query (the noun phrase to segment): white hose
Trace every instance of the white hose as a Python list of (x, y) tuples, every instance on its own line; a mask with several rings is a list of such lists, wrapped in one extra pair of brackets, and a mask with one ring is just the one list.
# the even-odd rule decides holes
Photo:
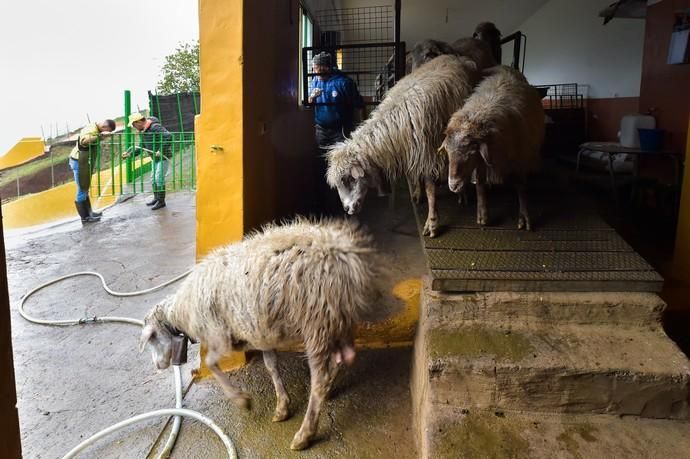
[[(182, 419), (180, 415), (174, 417), (173, 425), (167, 441), (162, 451), (158, 456), (158, 459), (167, 459), (169, 456), (175, 444), (179, 431)], [(173, 368), (176, 399), (176, 403), (175, 408), (179, 409), (182, 408), (182, 384), (181, 373), (179, 365), (174, 365)]]
[(232, 442), (216, 424), (209, 418), (197, 412), (191, 410), (180, 408), (172, 408), (168, 409), (163, 409), (149, 412), (138, 415), (118, 423), (97, 433), (83, 442), (63, 456), (63, 459), (73, 459), (78, 452), (105, 436), (130, 425), (144, 420), (161, 416), (179, 415), (193, 418), (203, 423), (213, 430), (222, 440), (228, 452), (228, 457), (233, 459), (237, 458)]
[(117, 292), (110, 289), (107, 285), (104, 278), (100, 273), (88, 271), (69, 274), (49, 281), (35, 288), (21, 298), (19, 308), (19, 312), (22, 317), (30, 322), (42, 325), (67, 326), (89, 323), (94, 323), (117, 322), (143, 326), (143, 321), (136, 319), (124, 317), (109, 316), (99, 317), (95, 316), (91, 318), (87, 317), (78, 319), (48, 320), (39, 319), (29, 316), (24, 310), (25, 301), (36, 292), (48, 286), (59, 282), (69, 278), (81, 276), (94, 276), (100, 279), (103, 287), (108, 294), (117, 297), (128, 297), (146, 294), (158, 290), (179, 280), (188, 275), (190, 271), (189, 270), (184, 273), (159, 285), (144, 290), (129, 292)]
[[(164, 459), (168, 458), (175, 444), (179, 431), (182, 417), (185, 416), (194, 418), (210, 427), (221, 439), (227, 449), (229, 457), (235, 459), (237, 455), (233, 443), (217, 425), (209, 418), (194, 411), (182, 408), (182, 379), (179, 365), (173, 365), (173, 369), (176, 400), (176, 408), (153, 411), (133, 417), (100, 431), (71, 450), (63, 459), (75, 457), (78, 452), (87, 447), (102, 437), (136, 422), (154, 417), (169, 415), (175, 416), (170, 434), (163, 449), (157, 459)], [(124, 323), (143, 327), (145, 323), (141, 320), (127, 317), (109, 316), (73, 319), (46, 320), (33, 317), (24, 311), (24, 307), (26, 300), (41, 289), (69, 278), (81, 276), (94, 276), (100, 279), (103, 287), (109, 295), (120, 297), (129, 297), (149, 293), (160, 289), (181, 279), (189, 274), (190, 269), (182, 274), (157, 286), (144, 290), (129, 292), (117, 292), (110, 289), (107, 285), (104, 278), (100, 273), (88, 271), (69, 274), (49, 281), (35, 288), (21, 298), (18, 312), (26, 321), (41, 325), (64, 326), (99, 323)]]

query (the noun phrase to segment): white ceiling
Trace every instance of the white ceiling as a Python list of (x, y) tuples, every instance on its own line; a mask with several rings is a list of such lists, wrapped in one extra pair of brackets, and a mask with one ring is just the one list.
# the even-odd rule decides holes
[[(451, 42), (461, 37), (471, 35), (477, 23), (485, 21), (490, 21), (495, 23), (504, 36), (516, 31), (519, 26), (549, 0), (402, 0), (401, 38), (410, 48), (417, 41), (427, 38), (431, 38)], [(394, 5), (394, 0), (342, 0), (331, 2), (341, 8), (353, 8), (367, 6)]]

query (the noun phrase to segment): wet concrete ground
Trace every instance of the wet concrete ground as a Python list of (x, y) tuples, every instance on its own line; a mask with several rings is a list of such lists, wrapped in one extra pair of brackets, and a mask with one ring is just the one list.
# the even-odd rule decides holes
[[(167, 208), (153, 213), (144, 204), (147, 197), (137, 197), (108, 209), (100, 223), (83, 227), (79, 221), (5, 234), (17, 392), (24, 458), (58, 458), (93, 433), (136, 414), (174, 405), (171, 371), (156, 373), (148, 355), (137, 354), (139, 330), (136, 326), (109, 324), (57, 328), (34, 325), (22, 320), (17, 311), (20, 297), (39, 284), (74, 271), (94, 271), (102, 273), (114, 291), (136, 291), (158, 285), (193, 266), (195, 253), (195, 196), (191, 193), (170, 194)], [(416, 457), (413, 438), (409, 386), (410, 349), (360, 351), (354, 365), (339, 377), (333, 396), (321, 417), (318, 442), (300, 457)], [(217, 383), (211, 379), (191, 384), (190, 371), (198, 366), (198, 344), (190, 348), (188, 365), (184, 366), (185, 406), (212, 417), (236, 443), (241, 457), (292, 457), (298, 455), (287, 448), (305, 413), (309, 373), (303, 356), (292, 353), (279, 354), (280, 368), (292, 399), (290, 420), (273, 425), (270, 420), (275, 401), (272, 385), (260, 357), (231, 376), (238, 384), (254, 395), (253, 410), (244, 413), (225, 400)], [(75, 318), (97, 315), (115, 315), (142, 318), (155, 303), (176, 288), (176, 284), (144, 296), (118, 299), (105, 294), (97, 278), (88, 277), (66, 280), (34, 295), (27, 303), (27, 312), (41, 318)], [(425, 268), (407, 196), (398, 198), (396, 210), (389, 207), (386, 198), (370, 198), (363, 221), (371, 221), (379, 245), (393, 256), (394, 271), (399, 278), (420, 277)], [(116, 458), (146, 457), (165, 426), (165, 419), (146, 421), (104, 439), (82, 457)], [(220, 441), (205, 427), (194, 421), (185, 421), (173, 457), (224, 458)]]

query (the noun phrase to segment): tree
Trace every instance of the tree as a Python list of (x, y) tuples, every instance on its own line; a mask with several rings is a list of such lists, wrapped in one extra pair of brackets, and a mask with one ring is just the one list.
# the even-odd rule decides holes
[(160, 94), (164, 95), (182, 92), (190, 92), (199, 91), (199, 43), (198, 41), (191, 43), (179, 44), (174, 53), (165, 57), (165, 62), (161, 70), (162, 76), (157, 85), (157, 89)]

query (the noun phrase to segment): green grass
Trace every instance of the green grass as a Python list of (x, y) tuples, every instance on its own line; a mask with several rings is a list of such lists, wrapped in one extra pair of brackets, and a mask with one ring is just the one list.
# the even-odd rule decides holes
[(69, 154), (73, 147), (70, 145), (56, 146), (52, 148), (52, 154), (40, 159), (32, 161), (26, 164), (18, 166), (7, 171), (0, 172), (0, 187), (17, 180), (17, 178), (21, 179), (35, 174), (51, 167), (51, 163), (54, 166), (67, 162)]

